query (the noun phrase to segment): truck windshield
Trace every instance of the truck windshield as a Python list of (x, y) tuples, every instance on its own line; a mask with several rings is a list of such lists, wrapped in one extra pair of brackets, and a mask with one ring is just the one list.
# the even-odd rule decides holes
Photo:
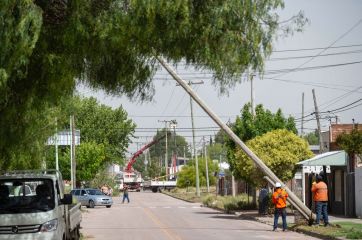
[(2, 179), (0, 182), (0, 214), (19, 213), (26, 213), (33, 212), (48, 211), (54, 209), (55, 205), (53, 185), (51, 180), (43, 179)]

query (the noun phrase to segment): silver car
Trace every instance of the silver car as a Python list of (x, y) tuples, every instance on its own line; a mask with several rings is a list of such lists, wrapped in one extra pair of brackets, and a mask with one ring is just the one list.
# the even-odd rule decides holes
[(105, 206), (108, 208), (112, 207), (113, 201), (111, 196), (104, 195), (100, 190), (96, 189), (87, 188), (85, 189), (72, 189), (71, 194), (80, 202), (82, 206), (86, 206), (89, 208), (93, 208), (96, 206)]

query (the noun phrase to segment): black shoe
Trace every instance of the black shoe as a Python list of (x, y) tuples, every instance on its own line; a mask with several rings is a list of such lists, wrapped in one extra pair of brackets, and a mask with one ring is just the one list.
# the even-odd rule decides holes
[(332, 226), (328, 223), (325, 223), (324, 226), (325, 227), (329, 227)]
[(273, 228), (273, 231), (276, 231), (277, 228)]

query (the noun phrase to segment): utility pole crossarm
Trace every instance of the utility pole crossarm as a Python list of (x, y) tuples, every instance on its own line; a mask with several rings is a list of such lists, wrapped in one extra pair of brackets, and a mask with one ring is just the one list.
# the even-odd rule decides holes
[[(255, 155), (240, 139), (226, 124), (222, 122), (220, 118), (212, 111), (184, 80), (180, 78), (176, 72), (168, 65), (162, 57), (156, 56), (156, 58), (160, 63), (169, 73), (184, 89), (199, 105), (214, 121), (214, 122), (218, 124), (220, 128), (224, 130), (227, 135), (238, 145), (239, 145), (244, 152), (251, 158), (260, 170), (274, 182), (278, 182), (283, 183), (264, 163), (264, 162)], [(304, 213), (303, 216), (311, 216), (313, 219), (313, 215), (310, 209), (306, 207), (302, 201), (286, 186), (284, 186), (291, 200), (297, 207), (299, 209)]]

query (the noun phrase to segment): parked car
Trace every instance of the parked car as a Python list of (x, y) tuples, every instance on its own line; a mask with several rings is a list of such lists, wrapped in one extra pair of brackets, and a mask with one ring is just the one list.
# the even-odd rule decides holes
[(108, 196), (103, 193), (98, 189), (95, 189), (87, 188), (85, 189), (72, 189), (71, 193), (78, 201), (78, 202), (82, 204), (82, 206), (86, 206), (89, 208), (93, 208), (96, 206), (105, 206), (109, 208), (113, 205), (113, 200), (111, 196)]

